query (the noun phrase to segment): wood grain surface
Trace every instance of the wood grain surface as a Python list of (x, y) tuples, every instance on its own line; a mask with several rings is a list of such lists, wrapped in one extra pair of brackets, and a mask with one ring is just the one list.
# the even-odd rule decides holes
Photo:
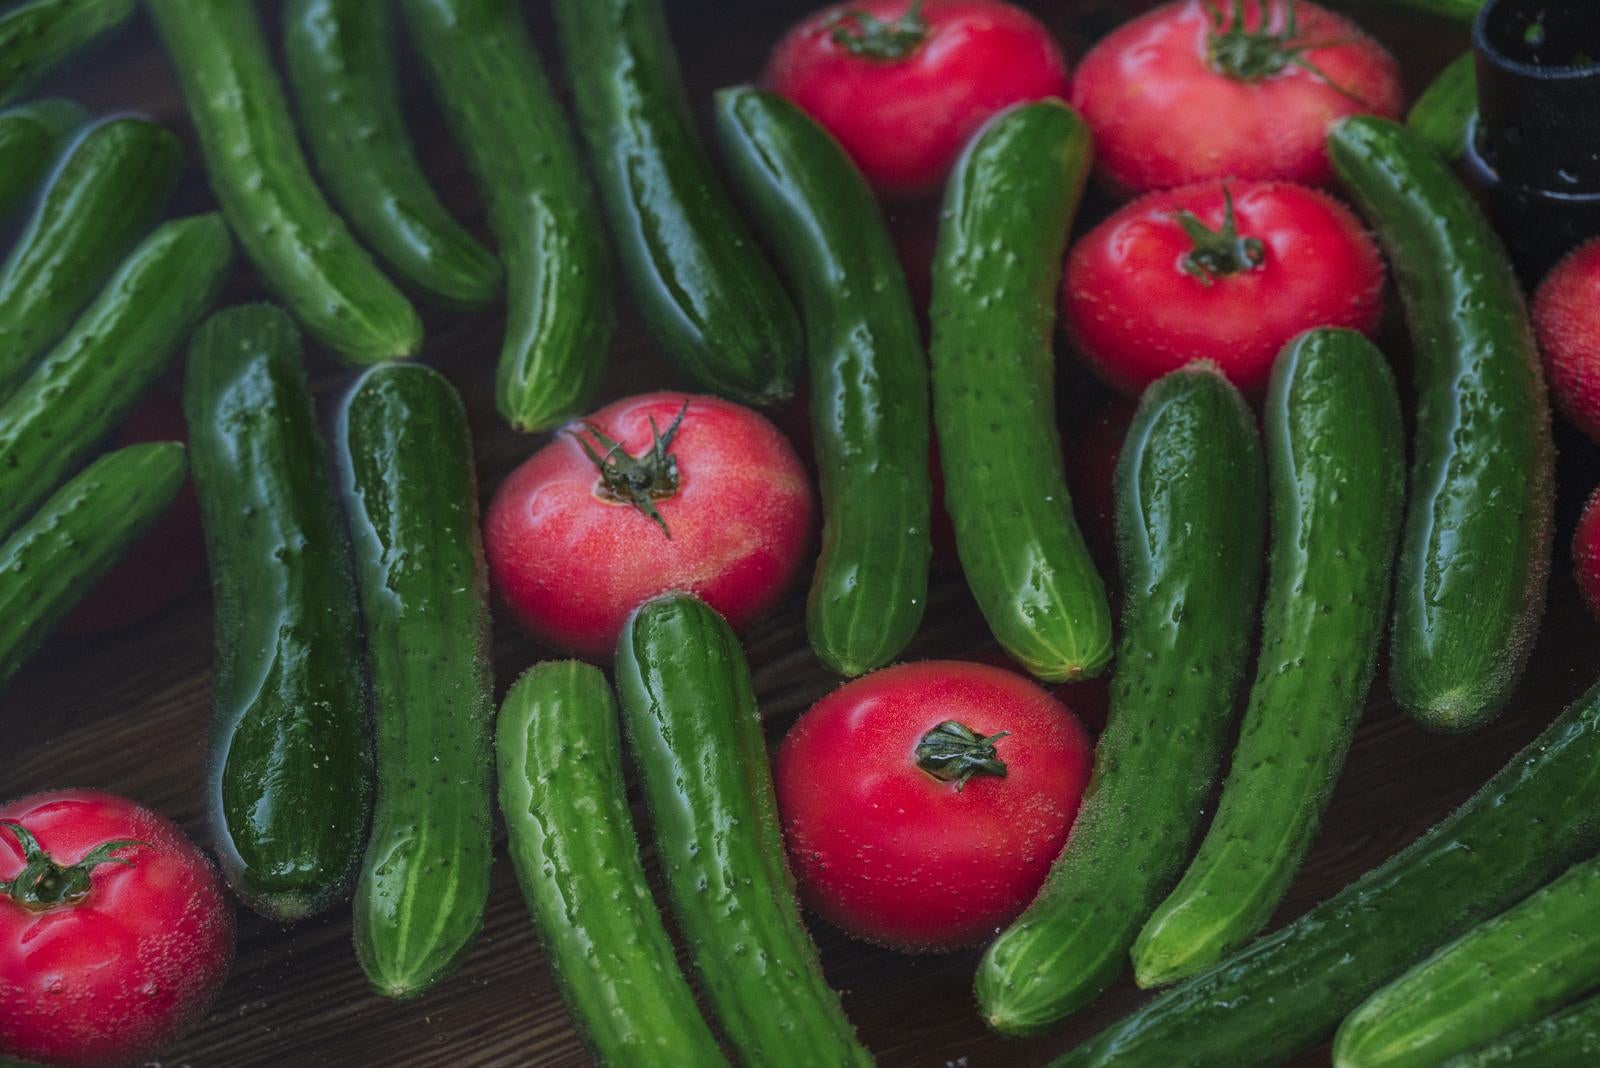
[[(458, 974), (416, 1003), (395, 1004), (368, 993), (352, 951), (347, 908), (289, 929), (242, 912), (239, 952), (229, 984), (212, 1012), (159, 1064), (200, 1068), (307, 1065), (581, 1066), (589, 1061), (565, 1014), (502, 854), (481, 940)], [(123, 793), (173, 816), (199, 841), (208, 838), (201, 791), (211, 672), (211, 605), (203, 582), (150, 622), (111, 637), (52, 641), (0, 700), (0, 797), (69, 785)], [(1595, 678), (1600, 630), (1579, 604), (1566, 564), (1572, 517), (1600, 473), (1594, 449), (1564, 433), (1560, 537), (1549, 609), (1536, 654), (1510, 713), (1477, 735), (1455, 739), (1426, 734), (1397, 712), (1381, 675), (1320, 838), (1279, 914), (1293, 917), (1394, 851), (1464, 798)], [(1140, 1002), (1143, 996), (1126, 980), (1058, 1033), (1036, 1040), (1006, 1041), (987, 1033), (972, 1006), (970, 983), (978, 952), (912, 957), (867, 947), (816, 921), (813, 927), (827, 971), (866, 1043), (885, 1066), (1039, 1066)], [(714, 87), (755, 78), (769, 43), (806, 5), (791, 1), (668, 3), (690, 85), (702, 112)], [(471, 317), (431, 314), (424, 357), (459, 385), (474, 421), (483, 493), (543, 440), (512, 435), (493, 414), (491, 373), (503, 321), (492, 311)], [(136, 110), (151, 113), (182, 134), (194, 159), (194, 139), (165, 61), (141, 15), (132, 28), (40, 90), (73, 95), (97, 113)], [(758, 691), (775, 738), (796, 713), (837, 683), (817, 665), (805, 642), (799, 593), (747, 639)], [(482, 234), (482, 213), (463, 162), (407, 55), (407, 101), (418, 146), (447, 203)], [(908, 657), (991, 654), (993, 645), (958, 576), (936, 580), (923, 632)], [(1365, 20), (1404, 59), (1413, 92), (1465, 45), (1465, 36), (1440, 24), (1387, 14)], [(611, 354), (605, 399), (673, 383), (670, 373), (623, 297), (623, 321)], [(1110, 3), (1029, 3), (1058, 32), (1074, 56), (1111, 21)], [(1105, 395), (1065, 357), (1060, 386), (1065, 436)], [(498, 690), (544, 653), (503, 623), (496, 632)], [(349, 377), (322, 353), (311, 353), (310, 370), (326, 408), (342, 393)], [(191, 166), (174, 211), (202, 210), (212, 201), (198, 166)], [(263, 290), (246, 263), (228, 287), (228, 302), (259, 297)], [(546, 61), (556, 63), (546, 6), (527, 4)], [(898, 226), (914, 235), (932, 216), (928, 205), (899, 211)], [(1407, 350), (1393, 313), (1387, 348), (1405, 378)], [(1325, 1048), (1294, 1063), (1327, 1064)], [(277, 20), (277, 4), (262, 3), (267, 18)]]

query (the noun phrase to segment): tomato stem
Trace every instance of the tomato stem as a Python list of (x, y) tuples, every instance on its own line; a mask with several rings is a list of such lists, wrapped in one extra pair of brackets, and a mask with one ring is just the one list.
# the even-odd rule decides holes
[(959, 721), (947, 720), (928, 731), (917, 744), (915, 751), (917, 765), (941, 781), (955, 783), (959, 792), (972, 776), (982, 774), (1004, 778), (1007, 774), (1006, 764), (998, 757), (994, 743), (1010, 734), (1007, 730), (983, 737)]
[(913, 0), (907, 10), (894, 20), (881, 19), (863, 10), (852, 8), (837, 12), (824, 25), (831, 30), (831, 40), (854, 55), (876, 60), (893, 61), (905, 58), (917, 49), (926, 37), (928, 26), (921, 14), (922, 0)]
[(1285, 13), (1278, 28), (1272, 28), (1270, 0), (1261, 0), (1261, 23), (1255, 31), (1246, 30), (1244, 0), (1232, 0), (1227, 13), (1218, 5), (1208, 2), (1212, 17), (1213, 28), (1208, 40), (1208, 58), (1212, 67), (1226, 76), (1245, 81), (1256, 81), (1277, 75), (1292, 67), (1302, 69), (1344, 95), (1359, 101), (1359, 97), (1337, 84), (1305, 56), (1308, 51), (1351, 42), (1336, 40), (1313, 41), (1300, 39), (1296, 0), (1285, 4)]
[(107, 841), (96, 847), (74, 864), (63, 867), (43, 850), (31, 832), (15, 820), (0, 820), (0, 826), (10, 829), (23, 850), (24, 868), (10, 882), (0, 882), (0, 892), (7, 895), (20, 906), (31, 911), (41, 911), (77, 903), (89, 893), (93, 870), (105, 862), (133, 867), (133, 860), (111, 856), (118, 850), (147, 843), (131, 839)]
[(1258, 237), (1239, 235), (1236, 215), (1230, 189), (1224, 187), (1225, 212), (1222, 226), (1216, 230), (1210, 229), (1187, 209), (1175, 213), (1178, 222), (1193, 243), (1193, 248), (1181, 261), (1182, 269), (1208, 287), (1217, 279), (1259, 268), (1266, 261), (1266, 247)]
[(686, 400), (665, 433), (659, 431), (653, 415), (650, 419), (653, 441), (649, 450), (638, 457), (630, 456), (621, 445), (592, 423), (585, 423), (584, 428), (607, 452), (598, 454), (581, 432), (570, 431), (590, 460), (595, 463), (601, 475), (595, 491), (604, 499), (630, 504), (651, 518), (670, 541), (671, 533), (653, 501), (671, 497), (678, 491), (679, 471), (676, 459), (668, 450), (685, 417), (690, 402)]

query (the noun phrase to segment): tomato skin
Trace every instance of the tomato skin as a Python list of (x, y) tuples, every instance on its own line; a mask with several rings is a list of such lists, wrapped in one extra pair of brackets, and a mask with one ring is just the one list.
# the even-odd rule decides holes
[(1600, 238), (1582, 245), (1559, 263), (1539, 286), (1534, 299), (1532, 317), (1555, 405), (1561, 414), (1591, 440), (1600, 442)]
[[(1333, 177), (1323, 138), (1330, 123), (1358, 112), (1399, 118), (1404, 100), (1399, 66), (1393, 57), (1349, 20), (1304, 0), (1296, 0), (1298, 41), (1329, 43), (1303, 52), (1301, 57), (1324, 74), (1325, 78), (1294, 64), (1260, 80), (1239, 80), (1212, 67), (1207, 57), (1214, 10), (1231, 11), (1231, 0), (1179, 0), (1142, 15), (1113, 31), (1083, 57), (1074, 76), (1069, 101), (1086, 119), (1095, 139), (1098, 175), (1113, 192), (1133, 194), (1216, 178), (1282, 179), (1313, 185), (1328, 184)], [(1269, 27), (1280, 27), (1287, 10), (1285, 0), (1245, 0), (1245, 26), (1259, 29), (1265, 8)]]
[[(860, 938), (912, 952), (950, 950), (988, 938), (1028, 906), (1066, 840), (1091, 768), (1091, 747), (1080, 723), (1060, 702), (1014, 670), (965, 662), (937, 661), (901, 664), (869, 674), (830, 693), (799, 718), (776, 752), (775, 783), (792, 866), (805, 903), (826, 919)], [(927, 731), (952, 718), (984, 736), (1011, 731), (993, 744), (1007, 767), (1006, 777), (975, 775), (960, 790), (916, 766), (914, 750)]]
[[(0, 806), (0, 818), (21, 823), (59, 864), (72, 863), (107, 840), (134, 839), (146, 844), (120, 849), (115, 856), (133, 861), (132, 866), (109, 863), (94, 868), (89, 893), (81, 901), (35, 912), (0, 894), (0, 1049), (10, 1055), (68, 1065), (120, 1064), (146, 1057), (173, 1040), (205, 1011), (226, 978), (235, 945), (235, 916), (212, 864), (171, 821), (126, 799), (95, 791), (74, 790), (38, 794)], [(22, 868), (22, 851), (11, 829), (0, 827), (0, 881), (12, 880)]]
[(856, 55), (833, 39), (833, 20), (846, 11), (862, 12), (890, 23), (906, 13), (910, 0), (852, 0), (818, 11), (790, 30), (775, 47), (766, 69), (764, 83), (802, 108), (838, 139), (877, 191), (888, 196), (915, 196), (936, 190), (969, 137), (992, 115), (1014, 103), (1067, 95), (1068, 64), (1047, 29), (1029, 14), (1000, 0), (925, 0), (920, 13), (928, 29), (922, 41), (901, 59), (877, 59)]
[[(1338, 325), (1373, 335), (1381, 318), (1384, 264), (1376, 244), (1351, 210), (1321, 191), (1279, 182), (1213, 181), (1148, 195), (1121, 208), (1082, 238), (1069, 254), (1063, 285), (1063, 319), (1069, 336), (1097, 374), (1114, 387), (1134, 397), (1151, 382), (1179, 366), (1204, 358), (1216, 362), (1238, 388), (1257, 399), (1263, 394), (1276, 356), (1289, 340), (1310, 328)], [(1186, 209), (1212, 230), (1222, 227), (1226, 210), (1225, 189), (1231, 193), (1240, 234), (1261, 239), (1266, 257), (1258, 267), (1204, 281), (1185, 271), (1182, 263), (1194, 244), (1179, 223), (1177, 213)]]
[[(660, 391), (624, 399), (567, 428), (511, 473), (498, 489), (484, 519), (484, 539), (492, 586), (513, 615), (537, 640), (582, 657), (607, 661), (629, 612), (649, 598), (672, 589), (693, 592), (741, 630), (768, 612), (789, 588), (806, 557), (815, 521), (813, 491), (795, 450), (771, 422), (741, 405), (713, 397)], [(671, 447), (680, 475), (676, 494), (654, 502), (671, 538), (641, 509), (597, 495), (598, 472), (572, 432), (595, 425), (637, 457), (652, 445), (651, 417), (663, 433), (682, 410), (685, 416)]]

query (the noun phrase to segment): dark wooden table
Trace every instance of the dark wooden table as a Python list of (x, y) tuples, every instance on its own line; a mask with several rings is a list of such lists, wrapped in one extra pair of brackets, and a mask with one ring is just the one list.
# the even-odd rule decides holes
[[(504, 857), (500, 858), (482, 939), (459, 973), (416, 1003), (395, 1004), (368, 993), (352, 952), (347, 909), (289, 929), (242, 912), (238, 958), (230, 981), (213, 1011), (160, 1064), (201, 1068), (308, 1065), (581, 1065), (588, 1061), (556, 993)], [(90, 786), (125, 794), (174, 816), (195, 838), (207, 840), (201, 786), (211, 673), (211, 615), (202, 582), (189, 595), (148, 623), (109, 638), (53, 641), (0, 700), (0, 797), (65, 786)], [(1291, 918), (1403, 845), (1471, 792), (1595, 678), (1600, 630), (1579, 604), (1565, 561), (1572, 514), (1600, 473), (1592, 448), (1564, 434), (1560, 537), (1550, 605), (1534, 660), (1510, 713), (1468, 739), (1429, 736), (1398, 713), (1380, 678), (1323, 831), (1280, 913)], [(1126, 980), (1057, 1034), (1010, 1043), (987, 1033), (973, 1008), (969, 987), (978, 952), (915, 958), (867, 947), (818, 922), (813, 927), (827, 971), (864, 1040), (885, 1066), (1040, 1065), (1140, 1002), (1143, 996)], [(703, 105), (713, 87), (755, 77), (770, 41), (806, 4), (690, 1), (670, 5), (694, 97)], [(470, 317), (434, 315), (424, 356), (460, 386), (473, 417), (484, 493), (541, 441), (511, 434), (494, 416), (490, 386), (502, 319), (493, 311)], [(144, 21), (45, 88), (74, 95), (97, 113), (136, 109), (154, 114), (194, 142), (171, 76)], [(799, 594), (747, 639), (759, 694), (775, 735), (835, 681), (819, 668), (804, 640)], [(991, 651), (992, 644), (958, 576), (936, 581), (924, 631), (907, 656), (962, 656)], [(459, 155), (424, 90), (409, 93), (417, 142), (447, 202), (480, 230), (482, 214)], [(1366, 22), (1404, 58), (1414, 90), (1465, 45), (1464, 35), (1437, 24), (1388, 14)], [(673, 381), (625, 299), (604, 395), (607, 399)], [(1109, 24), (1109, 3), (1032, 3), (1077, 56), (1089, 36)], [(500, 688), (543, 653), (510, 627), (497, 627), (497, 675)], [(1066, 359), (1061, 388), (1064, 412), (1085, 412), (1104, 396)], [(338, 397), (349, 377), (323, 354), (312, 355), (311, 372), (323, 399)], [(181, 188), (174, 211), (203, 210), (211, 200), (197, 166)], [(257, 277), (241, 264), (226, 295), (230, 302), (260, 295)], [(548, 13), (537, 3), (528, 5), (539, 43), (554, 64)], [(1399, 365), (1407, 363), (1402, 340), (1389, 343)], [(1325, 1050), (1296, 1063), (1326, 1064)]]

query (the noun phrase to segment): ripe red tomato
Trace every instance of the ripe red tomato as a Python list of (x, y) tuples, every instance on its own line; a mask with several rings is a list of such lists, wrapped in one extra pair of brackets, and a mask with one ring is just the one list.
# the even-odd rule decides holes
[(661, 391), (621, 400), (570, 426), (517, 468), (499, 487), (484, 519), (484, 538), (492, 585), (518, 621), (542, 642), (581, 656), (608, 660), (628, 614), (647, 599), (668, 590), (691, 591), (723, 615), (736, 630), (749, 625), (773, 607), (799, 571), (812, 535), (814, 508), (809, 480), (791, 445), (769, 421), (745, 407), (713, 397)]
[(992, 115), (1013, 103), (1067, 95), (1067, 64), (1047, 29), (1030, 15), (999, 0), (850, 0), (815, 13), (788, 32), (769, 57), (765, 83), (806, 111), (839, 140), (872, 184), (883, 194), (916, 195), (936, 190), (969, 137)]
[(1322, 192), (1287, 183), (1214, 181), (1149, 195), (1123, 207), (1086, 235), (1069, 254), (1063, 289), (1063, 316), (1068, 333), (1093, 369), (1112, 386), (1133, 395), (1172, 369), (1199, 359), (1213, 360), (1239, 388), (1257, 397), (1264, 391), (1273, 361), (1284, 344), (1307, 329), (1332, 325), (1373, 333), (1380, 319), (1384, 269), (1378, 248), (1351, 210)]
[(1357, 112), (1398, 118), (1404, 99), (1396, 60), (1350, 21), (1304, 0), (1179, 0), (1132, 20), (1105, 37), (1083, 58), (1074, 77), (1070, 99), (1094, 132), (1098, 172), (1109, 188), (1129, 194), (1222, 177), (1281, 179), (1320, 185), (1333, 179), (1323, 140), (1331, 122)]
[(1587, 502), (1577, 528), (1572, 549), (1575, 577), (1584, 599), (1592, 614), (1600, 619), (1600, 490), (1596, 490)]
[(1032, 900), (1065, 842), (1089, 774), (1092, 751), (1082, 726), (1060, 702), (1013, 670), (972, 663), (934, 661), (898, 665), (868, 675), (835, 690), (802, 715), (777, 749), (774, 778), (791, 862), (804, 901), (822, 916), (857, 937), (909, 951), (937, 951), (978, 943), (1016, 917)]
[(1533, 318), (1555, 406), (1561, 414), (1590, 439), (1600, 443), (1600, 238), (1581, 246), (1554, 268), (1537, 289), (1533, 307)]
[(202, 853), (165, 817), (124, 799), (100, 792), (75, 790), (38, 794), (0, 806), (0, 1049), (9, 1055), (69, 1065), (119, 1064), (144, 1058), (173, 1040), (207, 1008), (225, 979), (234, 950), (235, 919), (216, 872)]

